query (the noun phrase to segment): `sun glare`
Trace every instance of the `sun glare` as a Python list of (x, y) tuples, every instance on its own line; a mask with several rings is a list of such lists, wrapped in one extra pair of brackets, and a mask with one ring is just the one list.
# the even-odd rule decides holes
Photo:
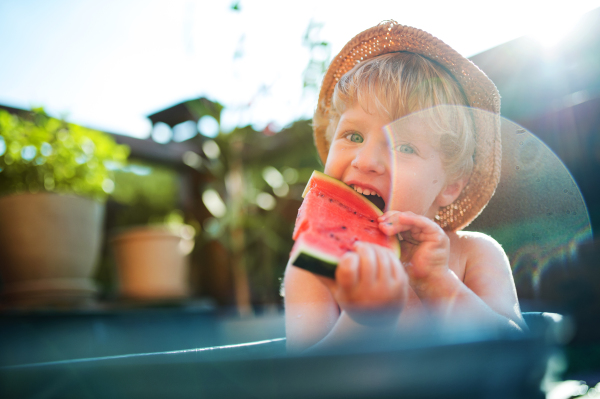
[(582, 16), (588, 9), (581, 6), (578, 6), (567, 3), (562, 3), (563, 5), (554, 7), (548, 6), (539, 8), (539, 14), (537, 19), (531, 21), (531, 26), (529, 35), (541, 43), (544, 47), (549, 48), (553, 47), (562, 42), (574, 29), (580, 21)]

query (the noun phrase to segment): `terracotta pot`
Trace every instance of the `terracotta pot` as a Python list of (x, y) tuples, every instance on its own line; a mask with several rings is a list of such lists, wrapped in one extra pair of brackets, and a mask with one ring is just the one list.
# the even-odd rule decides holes
[(34, 194), (22, 194), (0, 197), (0, 274), (2, 282), (2, 301), (10, 306), (78, 305), (90, 301), (97, 291), (93, 278), (100, 251), (104, 213), (104, 204), (84, 197), (51, 193), (38, 193)]
[(120, 290), (121, 296), (133, 299), (157, 299), (180, 298), (187, 296), (189, 292), (188, 281), (188, 271), (189, 267), (187, 255), (191, 249), (190, 245), (194, 242), (165, 227), (154, 227), (147, 226), (129, 229), (115, 236), (111, 241), (118, 269)]

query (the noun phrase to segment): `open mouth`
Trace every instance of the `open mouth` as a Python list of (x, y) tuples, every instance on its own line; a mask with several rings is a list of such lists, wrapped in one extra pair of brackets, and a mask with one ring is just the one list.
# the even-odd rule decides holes
[(363, 196), (369, 200), (383, 212), (385, 208), (385, 202), (380, 196), (376, 195), (368, 195), (362, 194)]
[(383, 212), (385, 208), (385, 202), (379, 193), (371, 189), (364, 188), (354, 184), (350, 184), (350, 187), (373, 203), (376, 206)]

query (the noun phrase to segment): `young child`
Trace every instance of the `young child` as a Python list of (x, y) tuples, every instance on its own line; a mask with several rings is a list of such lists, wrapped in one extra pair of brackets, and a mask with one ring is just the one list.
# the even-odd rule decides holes
[[(520, 312), (510, 266), (503, 250), (492, 238), (482, 234), (460, 231), (481, 212), (493, 194), (499, 179), (501, 150), (499, 120), (499, 95), (493, 83), (476, 66), (443, 43), (425, 32), (389, 21), (364, 31), (349, 42), (332, 62), (323, 81), (318, 105), (313, 121), (316, 146), (325, 166), (325, 173), (342, 181), (364, 195), (382, 197), (385, 213), (379, 220), (381, 229), (386, 235), (401, 235), (401, 259), (397, 259), (389, 249), (358, 241), (353, 251), (343, 256), (336, 270), (335, 280), (319, 276), (291, 265), (287, 266), (284, 279), (287, 345), (289, 350), (299, 351), (363, 340), (393, 339), (395, 333), (409, 328), (433, 313), (444, 323), (461, 321), (517, 330), (527, 329)], [(400, 118), (401, 125), (384, 128)]]

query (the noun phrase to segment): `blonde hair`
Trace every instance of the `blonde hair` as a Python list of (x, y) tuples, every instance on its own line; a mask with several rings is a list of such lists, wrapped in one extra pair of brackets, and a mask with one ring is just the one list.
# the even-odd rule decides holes
[[(423, 111), (429, 124), (439, 135), (438, 149), (441, 153), (444, 166), (451, 182), (470, 175), (473, 168), (473, 157), (475, 149), (475, 133), (471, 114), (467, 106), (467, 100), (459, 84), (445, 68), (433, 61), (418, 54), (407, 52), (397, 52), (382, 55), (359, 63), (342, 77), (335, 86), (326, 134), (327, 140), (331, 141), (342, 114), (357, 102), (368, 113), (370, 105), (375, 105), (376, 111), (393, 121), (417, 111)], [(458, 107), (436, 107), (441, 105), (458, 105)]]

